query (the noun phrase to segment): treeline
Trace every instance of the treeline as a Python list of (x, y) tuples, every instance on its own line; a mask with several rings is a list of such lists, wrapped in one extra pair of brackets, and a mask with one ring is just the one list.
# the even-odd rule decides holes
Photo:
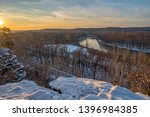
[(96, 35), (102, 40), (107, 43), (116, 44), (129, 45), (141, 48), (142, 47), (146, 48), (150, 48), (150, 31), (144, 31), (146, 32), (138, 31), (130, 31), (132, 32), (124, 31), (102, 31), (100, 32), (96, 32), (95, 35)]
[(49, 44), (49, 43), (52, 44), (66, 44), (78, 42), (77, 41), (78, 38), (87, 35), (84, 33), (76, 31), (70, 32), (62, 32), (58, 31), (57, 33), (57, 31), (55, 32), (39, 31), (24, 31), (22, 32), (17, 32), (13, 35), (15, 35), (15, 41), (19, 42), (24, 41), (36, 42), (34, 43), (38, 42), (37, 41), (41, 43), (42, 43), (42, 42), (46, 44), (46, 43)]
[(85, 33), (78, 32), (74, 31), (72, 32), (68, 31), (70, 32), (63, 31), (63, 32), (58, 31), (55, 32), (51, 31), (53, 32), (37, 31), (24, 31), (20, 32), (17, 32), (13, 34), (14, 36), (14, 42), (16, 46), (15, 45), (14, 52), (15, 50), (17, 55), (18, 53), (18, 56), (28, 56), (27, 52), (30, 52), (32, 50), (38, 51), (39, 49), (37, 48), (41, 48), (42, 46), (42, 49), (45, 44), (67, 44), (78, 43), (78, 37), (81, 37), (85, 35)]

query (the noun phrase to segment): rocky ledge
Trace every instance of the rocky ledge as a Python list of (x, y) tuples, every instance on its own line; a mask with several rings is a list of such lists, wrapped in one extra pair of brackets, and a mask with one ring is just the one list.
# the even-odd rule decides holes
[(119, 86), (115, 86), (111, 84), (106, 82), (93, 80), (84, 78), (80, 78), (72, 77), (68, 78), (64, 77), (60, 77), (55, 80), (49, 83), (50, 87), (50, 89), (39, 86), (35, 83), (33, 81), (23, 80), (19, 82), (15, 83), (8, 83), (4, 85), (0, 85), (0, 99), (15, 99), (34, 100), (141, 100), (150, 99), (148, 96), (145, 96), (141, 94), (136, 94), (131, 91), (130, 91), (127, 89)]

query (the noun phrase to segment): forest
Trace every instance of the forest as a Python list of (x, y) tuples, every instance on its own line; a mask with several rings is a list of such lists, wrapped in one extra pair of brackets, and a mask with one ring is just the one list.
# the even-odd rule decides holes
[[(60, 76), (64, 76), (68, 77), (75, 76), (79, 77), (105, 81), (109, 82), (113, 84), (125, 87), (135, 92), (140, 92), (147, 95), (150, 95), (150, 55), (146, 53), (142, 52), (133, 52), (129, 50), (126, 50), (122, 53), (120, 53), (118, 48), (116, 48), (111, 52), (107, 52), (107, 53), (85, 47), (80, 46), (79, 43), (80, 38), (85, 37), (92, 34), (103, 40), (104, 42), (118, 44), (116, 43), (126, 44), (132, 46), (143, 47), (150, 48), (150, 31), (129, 31), (131, 30), (125, 31), (105, 31), (101, 30), (95, 31), (94, 29), (90, 29), (58, 30), (53, 30), (21, 31), (17, 31), (13, 32), (8, 28), (5, 27), (1, 29), (0, 36), (0, 47), (4, 47), (9, 48), (14, 52), (25, 67), (27, 72), (28, 80), (32, 80), (44, 87), (48, 87), (48, 82), (53, 80)], [(74, 51), (69, 50), (67, 46), (76, 47)]]

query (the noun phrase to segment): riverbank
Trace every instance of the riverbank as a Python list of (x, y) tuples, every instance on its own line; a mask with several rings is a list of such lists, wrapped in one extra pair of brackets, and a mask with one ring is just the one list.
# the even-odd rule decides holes
[(83, 38), (85, 39), (81, 38), (83, 39), (79, 41), (79, 43), (81, 46), (97, 50), (101, 51), (107, 53), (105, 52), (110, 52), (116, 48), (120, 49), (121, 51), (124, 50), (130, 50), (134, 52), (141, 52), (150, 54), (150, 48), (139, 47), (125, 44), (117, 43), (115, 44), (106, 42), (99, 38), (87, 37)]

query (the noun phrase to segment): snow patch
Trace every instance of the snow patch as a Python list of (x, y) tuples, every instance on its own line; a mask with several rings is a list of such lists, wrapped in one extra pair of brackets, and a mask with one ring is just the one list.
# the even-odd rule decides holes
[(50, 87), (53, 89), (59, 90), (62, 94), (64, 94), (68, 96), (68, 98), (76, 99), (80, 99), (80, 98), (85, 96), (89, 94), (95, 94), (95, 96), (98, 92), (98, 89), (94, 88), (92, 85), (88, 85), (81, 80), (83, 79), (78, 79), (74, 77), (69, 78), (59, 77), (58, 79), (49, 83)]
[(61, 48), (64, 48), (68, 51), (66, 52), (72, 53), (81, 49), (82, 49), (84, 53), (87, 53), (87, 49), (85, 48), (81, 48), (81, 47), (70, 44), (57, 44), (59, 45), (53, 44), (46, 44), (45, 43), (44, 48), (48, 48), (53, 47), (54, 48), (59, 47), (57, 48), (58, 52)]
[(58, 92), (55, 92), (49, 89), (41, 87), (34, 83), (33, 81), (23, 80), (23, 81), (16, 83), (9, 83), (4, 85), (0, 85), (0, 99), (24, 99), (37, 100), (42, 99), (40, 100), (49, 99), (53, 99), (53, 96), (58, 94), (56, 93)]

